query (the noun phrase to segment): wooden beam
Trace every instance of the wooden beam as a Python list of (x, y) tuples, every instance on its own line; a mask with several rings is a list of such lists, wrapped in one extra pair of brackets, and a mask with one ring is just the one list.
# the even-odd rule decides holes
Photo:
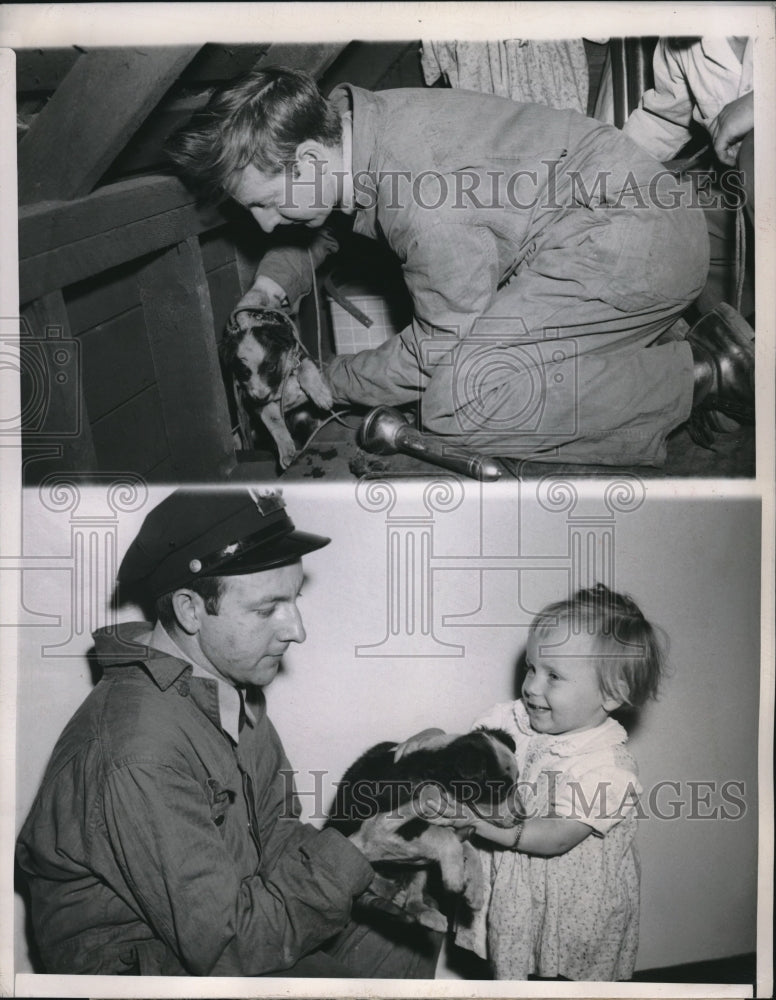
[(33, 123), (18, 148), (19, 200), (24, 204), (40, 200), (58, 200), (75, 198), (88, 194), (198, 49), (198, 45), (139, 49), (104, 49), (91, 51), (79, 58)]
[(155, 175), (134, 178), (101, 188), (90, 195), (71, 201), (41, 202), (19, 208), (19, 258), (24, 259), (46, 253), (58, 247), (69, 246), (79, 241), (106, 231), (194, 203), (194, 196), (177, 177)]
[(231, 45), (210, 43), (205, 45), (191, 63), (183, 71), (180, 78), (182, 84), (200, 84), (211, 83), (216, 84), (229, 81), (249, 70), (266, 51), (269, 47), (269, 43), (259, 44), (237, 44)]
[(37, 205), (20, 216), (20, 302), (26, 302), (54, 289), (61, 288), (228, 222), (230, 217), (218, 206), (198, 206), (191, 195), (177, 179), (169, 177), (136, 179), (103, 189), (89, 198), (71, 203)]
[(192, 237), (169, 249), (146, 266), (139, 274), (139, 289), (156, 374), (173, 465), (180, 480), (221, 480), (232, 470), (235, 461), (226, 396), (218, 358), (208, 286), (197, 238)]
[(347, 43), (276, 43), (271, 45), (267, 51), (255, 64), (256, 69), (273, 66), (304, 70), (316, 78), (320, 77), (331, 65), (345, 48)]
[(39, 446), (55, 444), (59, 458), (42, 460), (33, 464), (36, 481), (49, 472), (57, 471), (88, 473), (97, 470), (97, 461), (84, 396), (84, 371), (81, 344), (71, 338), (66, 308), (61, 291), (55, 291), (29, 304), (22, 312), (23, 319), (19, 344), (22, 362), (23, 408), (23, 444), (25, 451), (33, 451)]
[(74, 47), (66, 48), (42, 48), (16, 49), (16, 84), (18, 93), (54, 91), (82, 55), (81, 49)]
[(344, 82), (350, 82), (366, 89), (375, 89), (382, 78), (396, 61), (410, 48), (418, 48), (418, 42), (352, 42), (329, 72), (324, 75), (321, 85), (324, 93), (328, 94), (334, 87)]

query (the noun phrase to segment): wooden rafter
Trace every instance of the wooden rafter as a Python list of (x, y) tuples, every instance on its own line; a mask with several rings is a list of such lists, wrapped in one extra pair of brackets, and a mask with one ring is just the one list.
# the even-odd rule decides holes
[(88, 194), (113, 160), (198, 50), (197, 46), (104, 49), (90, 51), (79, 58), (36, 119), (20, 144), (18, 153), (19, 197), (22, 204), (43, 200), (67, 200)]

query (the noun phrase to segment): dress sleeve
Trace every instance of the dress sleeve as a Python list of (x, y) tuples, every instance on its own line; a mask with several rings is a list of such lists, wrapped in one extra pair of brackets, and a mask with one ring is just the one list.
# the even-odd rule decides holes
[(258, 975), (287, 968), (345, 926), (354, 896), (363, 891), (372, 879), (373, 869), (355, 847), (334, 831), (317, 832), (297, 822), (299, 830), (285, 838), (285, 847), (265, 873), (244, 878), (229, 855), (217, 827), (210, 820), (210, 808), (200, 785), (190, 776), (163, 764), (130, 763), (114, 771), (107, 779), (102, 809), (108, 847), (146, 921), (176, 954), (189, 973), (201, 975)]
[(623, 129), (627, 135), (658, 160), (665, 161), (674, 156), (690, 138), (689, 126), (692, 120), (693, 100), (679, 54), (674, 50), (666, 39), (660, 39), (654, 52), (653, 67), (655, 86), (644, 94), (639, 107), (633, 111)]
[(609, 754), (607, 759), (599, 762), (582, 760), (563, 774), (551, 790), (551, 801), (556, 815), (577, 820), (591, 827), (594, 834), (602, 836), (634, 810), (642, 790), (637, 774), (635, 763), (625, 750), (616, 754), (614, 761)]
[(496, 705), (489, 709), (484, 713), (476, 718), (472, 725), (472, 729), (484, 728), (495, 729), (502, 729), (508, 732), (513, 732), (515, 726), (514, 719), (514, 702), (504, 702)]

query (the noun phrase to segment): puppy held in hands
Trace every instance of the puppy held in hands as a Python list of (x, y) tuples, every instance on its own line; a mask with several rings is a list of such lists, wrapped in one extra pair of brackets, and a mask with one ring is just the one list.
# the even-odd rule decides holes
[[(482, 729), (466, 734), (439, 748), (415, 750), (394, 761), (394, 743), (381, 743), (366, 751), (346, 772), (338, 787), (328, 824), (347, 836), (355, 832), (363, 821), (379, 813), (391, 811), (408, 802), (418, 803), (418, 815), (405, 823), (398, 832), (407, 840), (417, 844), (419, 858), (433, 858), (437, 863), (445, 891), (461, 897), (473, 910), (481, 906), (484, 893), (483, 876), (477, 853), (467, 841), (467, 832), (430, 824), (422, 817), (429, 790), (437, 789), (497, 826), (511, 826), (518, 818), (509, 806), (517, 778), (513, 739), (503, 731)], [(375, 864), (377, 874), (368, 891), (359, 899), (357, 909), (381, 911), (401, 920), (417, 922), (438, 930), (445, 930), (448, 920), (439, 910), (436, 899), (427, 895), (427, 871), (392, 864)]]
[(220, 346), (222, 362), (235, 381), (243, 404), (250, 411), (256, 412), (276, 442), (281, 468), (286, 469), (296, 456), (297, 448), (291, 432), (295, 425), (306, 418), (309, 424), (312, 408), (331, 410), (333, 403), (331, 392), (313, 361), (305, 355), (292, 321), (283, 311), (272, 309), (241, 309), (232, 314)]

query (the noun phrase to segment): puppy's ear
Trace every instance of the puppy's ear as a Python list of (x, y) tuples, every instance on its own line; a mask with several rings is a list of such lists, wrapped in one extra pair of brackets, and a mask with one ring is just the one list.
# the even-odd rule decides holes
[(333, 406), (333, 398), (330, 390), (323, 377), (313, 362), (308, 359), (303, 359), (296, 373), (299, 384), (308, 397), (321, 409), (330, 410)]

